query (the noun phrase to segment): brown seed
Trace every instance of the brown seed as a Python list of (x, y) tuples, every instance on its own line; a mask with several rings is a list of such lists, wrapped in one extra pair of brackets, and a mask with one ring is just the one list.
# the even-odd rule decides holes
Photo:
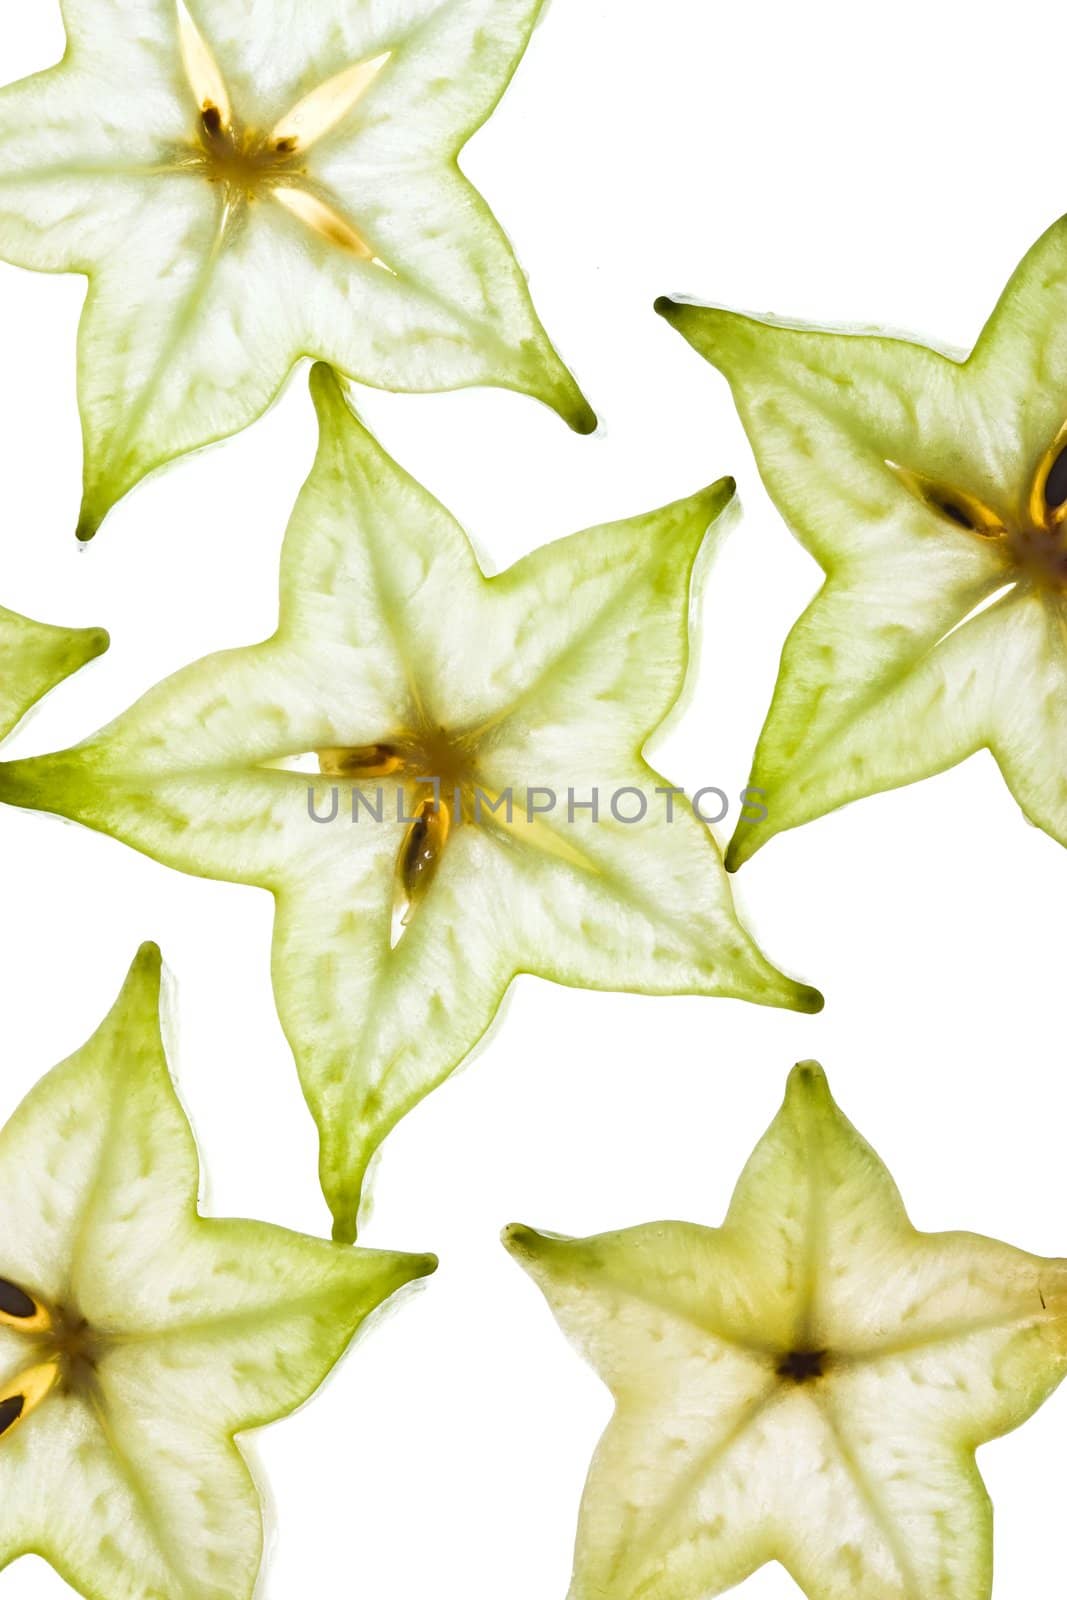
[(17, 1319), (32, 1319), (36, 1314), (38, 1309), (33, 1299), (20, 1288), (8, 1280), (0, 1278), (0, 1314)]
[(1045, 480), (1043, 491), (1046, 506), (1051, 510), (1058, 510), (1067, 500), (1067, 446), (1063, 447), (1053, 461)]
[(976, 531), (976, 526), (972, 518), (962, 506), (946, 497), (930, 495), (929, 499), (931, 504), (936, 510), (961, 527), (969, 531)]
[(399, 865), (401, 880), (409, 902), (415, 902), (428, 888), (436, 871), (450, 831), (451, 815), (448, 806), (442, 801), (439, 805), (428, 799), (422, 803), (408, 832), (401, 850)]
[(402, 873), (406, 889), (410, 895), (418, 889), (420, 876), (429, 869), (433, 859), (433, 851), (430, 845), (430, 814), (426, 808), (426, 803), (408, 832), (403, 855)]
[(24, 1399), (22, 1395), (14, 1395), (0, 1401), (0, 1436), (7, 1432), (21, 1417), (24, 1407)]
[(363, 747), (322, 750), (318, 752), (320, 771), (325, 775), (355, 778), (359, 779), (390, 775), (403, 765), (403, 758), (394, 747), (384, 742)]

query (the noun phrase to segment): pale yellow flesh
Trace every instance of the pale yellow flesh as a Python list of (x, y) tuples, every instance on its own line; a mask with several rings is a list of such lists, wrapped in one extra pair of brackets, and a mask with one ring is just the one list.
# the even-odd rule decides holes
[(396, 1289), (434, 1269), (433, 1258), (342, 1248), (261, 1223), (204, 1219), (198, 1212), (199, 1166), (190, 1129), (172, 1084), (159, 1030), (160, 958), (151, 946), (143, 948), (110, 1015), (86, 1046), (42, 1079), (0, 1132), (0, 1278), (35, 1308), (32, 1317), (6, 1316), (0, 1328), (0, 1447), (0, 1568), (29, 1551), (42, 1557), (87, 1600), (253, 1600), (263, 1549), (261, 1497), (235, 1436), (286, 1415), (310, 1398), (345, 1350), (359, 1324)]
[(667, 1221), (581, 1241), (511, 1228), (505, 1242), (543, 1291), (564, 1330), (613, 1391), (617, 1408), (589, 1472), (578, 1532), (571, 1600), (711, 1600), (771, 1561), (783, 1564), (809, 1600), (986, 1600), (992, 1577), (992, 1518), (973, 1458), (976, 1446), (1022, 1423), (1067, 1373), (1067, 1261), (1042, 1259), (972, 1234), (922, 1234), (911, 1227), (889, 1173), (836, 1107), (818, 1066), (804, 1062), (791, 1077), (784, 1107), (746, 1166), (721, 1229)]

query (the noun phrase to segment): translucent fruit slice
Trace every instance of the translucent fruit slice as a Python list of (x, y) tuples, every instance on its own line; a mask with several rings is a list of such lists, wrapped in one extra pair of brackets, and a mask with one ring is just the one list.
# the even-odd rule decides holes
[(1067, 1374), (1067, 1261), (1042, 1259), (974, 1234), (920, 1232), (910, 1224), (890, 1174), (833, 1102), (821, 1069), (808, 1061), (790, 1076), (784, 1106), (748, 1162), (720, 1229), (668, 1221), (585, 1239), (569, 1239), (512, 1226), (504, 1242), (541, 1288), (563, 1329), (611, 1388), (617, 1407), (590, 1470), (580, 1518), (571, 1600), (711, 1600), (772, 1560), (782, 1564), (810, 1600), (989, 1600), (992, 1578), (992, 1510), (975, 1464), (975, 1448), (1025, 1422)]
[(84, 492), (78, 537), (91, 538), (111, 506), (152, 469), (251, 424), (276, 397), (294, 363), (309, 353), (376, 387), (420, 392), (489, 384), (527, 392), (555, 408), (574, 429), (589, 433), (597, 421), (542, 329), (512, 250), (485, 203), (458, 170), (458, 152), (498, 103), (528, 43), (544, 0), (259, 0), (252, 10), (243, 0), (65, 0), (68, 49), (59, 66), (0, 91), (0, 257), (30, 269), (86, 273), (90, 282), (79, 338), (78, 383), (85, 447)]
[(960, 361), (901, 339), (804, 329), (687, 303), (661, 300), (657, 308), (729, 381), (767, 489), (794, 532), (824, 568), (827, 580), (785, 645), (775, 695), (759, 742), (751, 782), (765, 791), (765, 820), (739, 825), (726, 859), (737, 868), (770, 838), (853, 800), (939, 773), (981, 749), (990, 749), (1027, 818), (1067, 845), (1067, 266), (1067, 218), (1045, 233), (1018, 268), (969, 358)]
[(737, 920), (717, 847), (708, 829), (643, 759), (643, 748), (678, 700), (687, 673), (693, 569), (707, 534), (734, 493), (729, 480), (638, 519), (584, 532), (537, 551), (495, 579), (483, 576), (467, 538), (446, 511), (386, 456), (349, 410), (335, 376), (321, 366), (312, 375), (321, 431), (319, 455), (293, 515), (283, 554), (281, 624), (271, 641), (202, 660), (157, 687), (112, 725), (72, 751), (0, 766), (0, 800), (71, 816), (186, 872), (264, 886), (276, 896), (274, 979), (277, 1002), (321, 1136), (321, 1177), (340, 1238), (353, 1238), (367, 1161), (397, 1120), (452, 1071), (486, 1032), (513, 977), (525, 972), (577, 987), (728, 996), (812, 1011), (822, 998), (773, 968)]
[(434, 1270), (435, 1258), (343, 1247), (256, 1222), (204, 1219), (198, 1213), (199, 1166), (193, 1137), (170, 1080), (159, 1029), (160, 958), (155, 946), (144, 946), (110, 1015), (86, 1046), (43, 1078), (0, 1133), (0, 1568), (29, 1551), (44, 1557), (88, 1600), (251, 1600), (264, 1547), (260, 1496), (235, 1436), (291, 1413), (319, 1387), (368, 1315), (400, 1287)]

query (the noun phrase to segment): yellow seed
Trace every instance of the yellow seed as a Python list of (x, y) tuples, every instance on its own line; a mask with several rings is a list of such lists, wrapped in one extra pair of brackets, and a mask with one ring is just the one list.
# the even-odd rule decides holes
[(0, 1278), (0, 1326), (8, 1326), (24, 1333), (38, 1333), (51, 1329), (52, 1319), (48, 1309), (20, 1286), (7, 1279)]
[(212, 133), (229, 129), (232, 123), (232, 110), (226, 85), (221, 71), (207, 43), (183, 0), (176, 0), (179, 39), (182, 60), (190, 87), (200, 109), (205, 128)]
[(348, 67), (316, 87), (293, 106), (272, 129), (269, 139), (276, 149), (288, 152), (307, 149), (330, 130), (354, 108), (389, 59), (390, 51)]
[(31, 1414), (52, 1391), (59, 1379), (60, 1369), (58, 1361), (50, 1361), (25, 1371), (0, 1390), (0, 1440), (6, 1437)]
[(894, 473), (901, 483), (929, 507), (948, 521), (968, 532), (984, 538), (1000, 538), (1006, 535), (1003, 519), (976, 496), (955, 486), (945, 485), (887, 459), (886, 464)]
[(1067, 479), (1064, 474), (1067, 463), (1067, 423), (1065, 423), (1043, 456), (1032, 481), (1028, 506), (1031, 523), (1037, 528), (1051, 528), (1067, 520)]
[(451, 829), (451, 814), (447, 803), (428, 799), (418, 809), (415, 820), (409, 829), (400, 853), (399, 867), (401, 882), (410, 905), (414, 905), (427, 891), (436, 872)]
[(403, 764), (403, 759), (391, 745), (379, 743), (363, 747), (328, 749), (318, 752), (320, 772), (324, 775), (361, 779), (388, 776), (399, 770)]
[(276, 185), (270, 190), (273, 197), (302, 222), (321, 237), (363, 260), (375, 261), (374, 251), (353, 226), (335, 210), (308, 190), (286, 185)]

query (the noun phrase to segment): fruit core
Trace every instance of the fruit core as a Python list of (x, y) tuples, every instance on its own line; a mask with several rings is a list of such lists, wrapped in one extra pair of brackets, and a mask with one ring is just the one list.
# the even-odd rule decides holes
[(796, 1349), (788, 1352), (783, 1356), (776, 1367), (777, 1377), (800, 1386), (820, 1379), (824, 1376), (829, 1354), (824, 1350)]
[(992, 508), (979, 497), (958, 486), (940, 482), (894, 462), (886, 462), (899, 480), (931, 509), (958, 530), (1001, 546), (1007, 568), (1021, 571), (1036, 582), (1058, 590), (1067, 590), (1067, 427), (1066, 423), (1045, 453), (1032, 476), (1024, 508), (1005, 515)]
[(25, 1342), (26, 1355), (16, 1374), (0, 1386), (0, 1443), (31, 1415), (56, 1388), (63, 1392), (83, 1392), (92, 1387), (101, 1344), (84, 1317), (70, 1306), (50, 1306), (14, 1281), (0, 1278), (0, 1326), (18, 1334)]
[(223, 72), (184, 0), (175, 0), (179, 46), (186, 77), (198, 112), (194, 139), (175, 153), (175, 170), (198, 174), (219, 187), (223, 200), (219, 239), (225, 239), (246, 207), (260, 197), (276, 201), (316, 236), (391, 273), (328, 190), (309, 175), (306, 163), (308, 151), (353, 112), (390, 58), (389, 51), (351, 65), (306, 93), (266, 132), (244, 124), (232, 102)]
[(318, 752), (320, 771), (326, 776), (373, 784), (376, 780), (389, 779), (402, 791), (407, 829), (396, 858), (398, 887), (409, 909), (418, 902), (434, 878), (453, 827), (477, 811), (477, 793), (486, 794), (477, 784), (473, 738), (452, 735), (440, 728), (430, 728), (414, 734), (358, 747), (329, 749)]

